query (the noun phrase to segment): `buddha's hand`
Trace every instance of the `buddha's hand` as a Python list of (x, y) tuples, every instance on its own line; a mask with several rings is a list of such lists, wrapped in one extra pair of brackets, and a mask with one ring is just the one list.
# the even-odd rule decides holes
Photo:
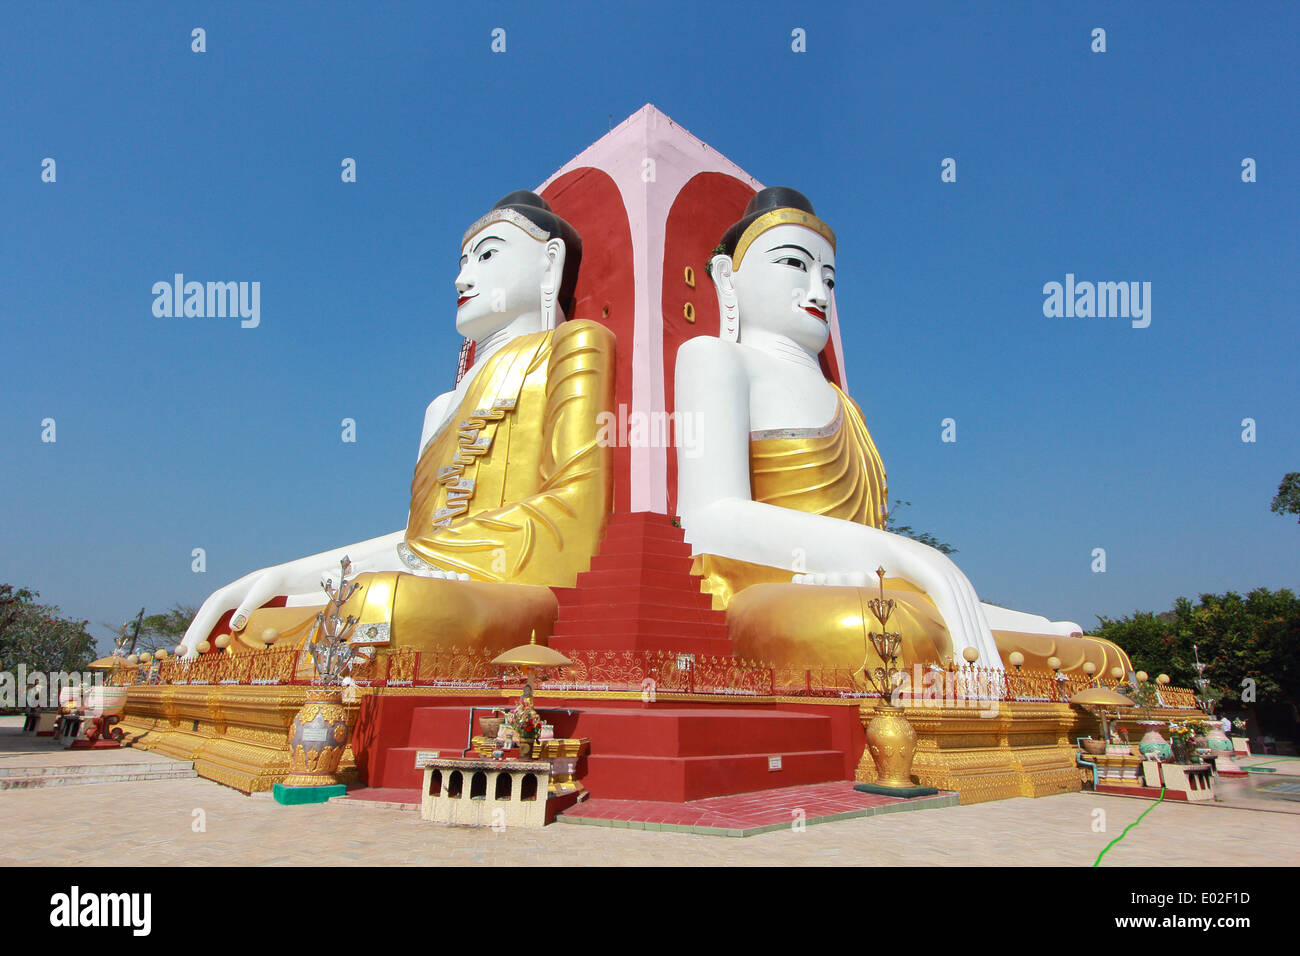
[[(322, 576), (328, 576), (328, 571), (317, 562), (307, 568), (305, 559), (255, 571), (217, 590), (205, 600), (186, 632), (183, 642), (188, 654), (192, 654), (199, 643), (206, 640), (223, 615), (233, 611), (230, 623), (230, 632), (237, 633), (244, 629), (252, 612), (275, 596), (286, 596), (309, 592), (313, 576), (318, 586)], [(333, 569), (333, 576), (338, 577), (339, 569), (337, 563)], [(322, 590), (320, 603), (325, 603), (326, 598)]]
[[(921, 589), (931, 599), (942, 618), (952, 640), (954, 656), (959, 656), (966, 647), (973, 647), (979, 652), (979, 663), (988, 666), (1000, 666), (1000, 657), (974, 588), (961, 570), (942, 552), (911, 540), (891, 535), (891, 553), (887, 555), (890, 577), (900, 578)], [(878, 579), (874, 573), (845, 571), (795, 574), (792, 579), (793, 583), (807, 585), (865, 587), (874, 589)]]
[(206, 640), (223, 615), (239, 606), (243, 598), (261, 575), (265, 573), (265, 570), (251, 573), (217, 590), (203, 602), (188, 628), (182, 642), (188, 654), (192, 654), (197, 645)]
[(322, 587), (324, 579), (332, 579), (337, 586), (341, 571), (340, 562), (346, 556), (350, 561), (349, 578), (366, 571), (398, 570), (400, 566), (394, 548), (395, 542), (401, 540), (401, 531), (253, 572), (219, 589), (204, 602), (187, 631), (183, 644), (192, 652), (195, 646), (206, 639), (223, 615), (232, 611), (230, 630), (236, 634), (244, 629), (252, 612), (276, 596), (283, 596), (309, 605), (318, 597), (318, 603), (325, 604), (328, 599)]

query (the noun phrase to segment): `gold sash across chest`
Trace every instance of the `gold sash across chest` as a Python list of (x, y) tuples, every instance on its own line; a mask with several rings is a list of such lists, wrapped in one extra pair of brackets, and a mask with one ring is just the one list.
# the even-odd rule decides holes
[(824, 515), (881, 528), (888, 499), (884, 465), (856, 404), (832, 383), (837, 399), (836, 415), (828, 425), (813, 429), (774, 429), (751, 433), (750, 450), (751, 487), (753, 500), (795, 510)]
[(613, 406), (614, 338), (610, 331), (597, 323), (575, 319), (552, 331), (518, 337), (488, 358), (471, 383), (456, 412), (425, 447), (415, 469), (405, 541), (399, 549), (406, 564), (417, 573), (432, 568), (469, 574), (474, 580), (572, 587), (578, 573), (588, 567), (612, 504), (612, 450), (597, 442), (599, 414)]

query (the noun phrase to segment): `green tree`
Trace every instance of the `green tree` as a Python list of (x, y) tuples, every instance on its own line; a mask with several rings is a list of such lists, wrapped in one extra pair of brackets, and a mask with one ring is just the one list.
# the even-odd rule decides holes
[(1278, 491), (1271, 504), (1271, 511), (1281, 514), (1293, 514), (1300, 515), (1300, 472), (1286, 474), (1279, 485)]
[(28, 670), (50, 673), (62, 671), (84, 671), (95, 657), (95, 642), (87, 629), (88, 621), (75, 621), (64, 618), (56, 606), (30, 603), (21, 604), (5, 633), (4, 647), (0, 652), (0, 666), (7, 670), (14, 670), (20, 665), (25, 665)]
[(911, 538), (936, 549), (945, 554), (957, 553), (957, 549), (949, 544), (940, 541), (934, 536), (927, 532), (918, 532), (910, 525), (898, 525), (896, 516), (901, 508), (911, 506), (911, 501), (896, 500), (886, 516), (884, 524), (884, 530)]
[(1243, 596), (1235, 592), (1201, 595), (1198, 603), (1179, 597), (1172, 610), (1158, 615), (1143, 611), (1118, 619), (1099, 617), (1099, 627), (1092, 633), (1112, 641), (1128, 652), (1136, 669), (1147, 671), (1153, 679), (1159, 673), (1167, 673), (1176, 686), (1194, 687), (1196, 658), (1206, 665), (1205, 676), (1210, 682), (1210, 695), (1223, 702), (1241, 701), (1244, 680), (1252, 682), (1256, 701), (1275, 703), (1300, 701), (1300, 601), (1290, 589), (1274, 591), (1260, 587)]
[[(180, 642), (197, 612), (197, 606), (177, 604), (166, 612), (145, 616), (141, 622), (140, 631), (135, 646), (135, 653), (152, 653), (160, 649), (164, 649), (171, 653)], [(101, 621), (99, 625), (120, 634), (120, 629), (106, 622)], [(133, 620), (124, 624), (128, 638), (134, 625)], [(125, 654), (129, 649), (129, 641), (128, 648), (124, 649)]]
[(139, 639), (137, 643), (137, 652), (165, 649), (171, 652), (180, 642), (197, 613), (197, 606), (176, 604), (169, 610), (163, 613), (145, 616), (142, 622)]
[(4, 653), (6, 633), (24, 612), (26, 608), (31, 606), (38, 594), (30, 589), (22, 588), (14, 589), (10, 584), (0, 584), (0, 659)]

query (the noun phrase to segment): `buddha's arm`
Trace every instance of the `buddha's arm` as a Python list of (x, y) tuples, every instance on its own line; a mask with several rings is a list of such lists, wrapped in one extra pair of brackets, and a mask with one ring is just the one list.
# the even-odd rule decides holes
[(247, 619), (252, 612), (276, 596), (291, 596), (294, 604), (304, 604), (306, 595), (319, 594), (319, 603), (326, 603), (319, 584), (324, 577), (339, 578), (341, 559), (346, 555), (352, 563), (354, 575), (364, 571), (399, 570), (401, 566), (396, 550), (404, 535), (403, 530), (388, 534), (253, 572), (216, 591), (205, 600), (188, 629), (182, 643), (190, 650), (207, 638), (223, 615), (233, 609), (232, 629), (239, 630), (239, 622)]
[(449, 406), (456, 397), (456, 392), (452, 391), (437, 396), (427, 408), (416, 457), (417, 465), (420, 457), (429, 441), (435, 437), (447, 414)]
[(687, 341), (678, 352), (675, 385), (676, 412), (692, 416), (698, 445), (678, 457), (678, 510), (691, 550), (791, 570), (792, 575), (820, 575), (849, 573), (864, 579), (878, 566), (922, 589), (934, 601), (959, 649), (974, 645), (984, 661), (997, 662), (997, 652), (973, 587), (953, 562), (937, 550), (910, 539), (856, 523), (753, 501), (749, 475), (749, 379), (734, 345), (716, 339), (700, 338)]
[(1054, 622), (1043, 616), (983, 603), (982, 607), (990, 626), (993, 630), (1037, 634), (1047, 634), (1068, 637), (1082, 634), (1083, 630), (1077, 623), (1068, 621)]
[(606, 327), (585, 320), (562, 323), (553, 336), (548, 362), (540, 473), (536, 492), (497, 509), (482, 512), (409, 542), (422, 557), (444, 570), (469, 574), (473, 579), (534, 584), (571, 585), (578, 572), (587, 568), (612, 502), (612, 449), (600, 441), (600, 414), (613, 408), (615, 339)]
[(703, 336), (684, 343), (677, 353), (675, 387), (675, 411), (691, 420), (695, 445), (678, 455), (678, 509), (688, 541), (696, 551), (799, 571), (838, 571), (863, 568), (863, 547), (870, 547), (863, 534), (865, 526), (753, 501), (750, 480), (749, 437), (750, 382), (735, 344)]

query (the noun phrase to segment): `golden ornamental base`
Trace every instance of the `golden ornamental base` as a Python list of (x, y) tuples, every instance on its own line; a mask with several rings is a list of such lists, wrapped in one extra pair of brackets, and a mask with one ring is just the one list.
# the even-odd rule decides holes
[[(974, 706), (931, 705), (918, 700), (905, 706), (906, 718), (918, 737), (910, 771), (917, 784), (959, 794), (962, 805), (1023, 796), (1034, 797), (1081, 790), (1086, 772), (1075, 767), (1075, 738), (1099, 733), (1098, 721), (1087, 713), (1063, 703), (1035, 702), (987, 702)], [(860, 783), (878, 782), (879, 769), (868, 747), (863, 753), (854, 777)], [(860, 718), (865, 729), (882, 709), (876, 701), (865, 701), (860, 707)]]
[[(299, 685), (242, 686), (238, 685), (143, 685), (130, 687), (123, 721), (124, 745), (155, 752), (181, 760), (191, 761), (200, 776), (247, 793), (269, 791), (291, 771), (288, 738), (292, 723), (312, 689)], [(352, 782), (358, 774), (349, 746), (344, 753), (335, 775), (339, 782)]]
[(917, 735), (907, 718), (903, 709), (883, 703), (875, 709), (875, 715), (866, 727), (866, 744), (876, 768), (876, 778), (873, 782), (877, 788), (902, 789), (912, 789), (916, 785), (910, 774), (917, 743)]
[(288, 736), (289, 756), (289, 773), (281, 782), (284, 787), (325, 786), (339, 783), (337, 772), (351, 734), (353, 717), (343, 703), (341, 688), (314, 688), (307, 691), (306, 701), (294, 717)]

